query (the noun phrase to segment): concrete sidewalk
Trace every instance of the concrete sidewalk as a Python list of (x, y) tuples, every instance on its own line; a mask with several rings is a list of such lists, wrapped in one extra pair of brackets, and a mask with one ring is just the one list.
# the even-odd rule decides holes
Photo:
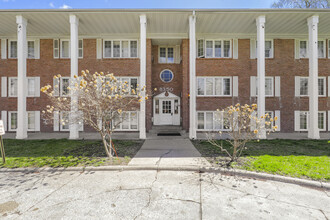
[(189, 139), (181, 138), (164, 137), (157, 139), (147, 139), (139, 151), (131, 161), (128, 165), (131, 166), (148, 166), (152, 165), (163, 166), (168, 166), (193, 167), (210, 166), (209, 162), (204, 158), (201, 157), (201, 155), (196, 148), (192, 144)]

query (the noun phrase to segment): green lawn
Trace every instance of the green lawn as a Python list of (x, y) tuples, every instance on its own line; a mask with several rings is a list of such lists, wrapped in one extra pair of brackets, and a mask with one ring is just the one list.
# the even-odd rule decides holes
[[(261, 140), (260, 142), (254, 141), (247, 144), (247, 150), (244, 151), (238, 162), (232, 165), (236, 168), (253, 171), (257, 171), (288, 176), (317, 180), (330, 181), (330, 143), (326, 140)], [(207, 158), (213, 166), (222, 166), (228, 159), (225, 154), (221, 152), (218, 148), (205, 141), (194, 141), (193, 143), (203, 156)], [(225, 147), (230, 150), (230, 146), (226, 141), (222, 141)]]
[(6, 139), (4, 141), (6, 156), (6, 164), (3, 164), (0, 157), (0, 168), (5, 167), (9, 168), (26, 167), (60, 167), (83, 166), (117, 165), (127, 164), (140, 148), (143, 142), (142, 141), (120, 140), (114, 140), (114, 143), (118, 156), (111, 160), (107, 158), (101, 141), (89, 140), (69, 140), (65, 139), (55, 140), (16, 140)]

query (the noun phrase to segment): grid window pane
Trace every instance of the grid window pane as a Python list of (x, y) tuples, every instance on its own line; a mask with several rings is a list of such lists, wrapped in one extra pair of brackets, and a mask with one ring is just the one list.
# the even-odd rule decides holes
[(167, 56), (168, 54), (167, 58), (167, 62), (170, 63), (174, 63), (174, 48), (167, 48), (167, 53), (168, 51)]
[(172, 109), (171, 107), (172, 101), (162, 101), (162, 113), (165, 114), (170, 114), (172, 113)]
[(205, 94), (204, 87), (205, 79), (203, 78), (198, 78), (197, 81), (197, 94), (199, 95), (203, 95)]
[(225, 40), (224, 42), (223, 40), (224, 44), (224, 57), (230, 57), (230, 41)]
[(213, 78), (206, 78), (206, 95), (213, 95)]
[(222, 79), (220, 78), (215, 78), (215, 95), (222, 95), (222, 87), (223, 87), (222, 83)]
[(324, 92), (325, 89), (324, 84), (324, 78), (318, 78), (318, 95), (322, 96), (325, 95)]
[(308, 95), (308, 78), (300, 78), (300, 95)]
[(133, 57), (137, 57), (137, 41), (130, 41), (130, 56)]
[[(135, 90), (136, 93), (137, 85), (137, 78), (131, 78), (130, 81), (131, 90)], [(131, 93), (132, 95), (132, 92)]]
[(324, 45), (324, 41), (318, 41), (318, 57), (320, 58), (324, 58), (325, 56)]
[(268, 114), (268, 117), (265, 118), (265, 122), (270, 122), (270, 124), (269, 125), (265, 124), (265, 128), (268, 130), (272, 129), (273, 123), (271, 122), (270, 121), (271, 118), (273, 118), (273, 112), (271, 111), (265, 111), (265, 114)]
[(160, 51), (159, 62), (162, 63), (166, 63), (166, 48), (162, 48), (161, 46)]
[(34, 58), (35, 57), (34, 54), (34, 41), (28, 41), (28, 58)]
[(304, 130), (307, 129), (307, 113), (305, 112), (300, 112), (300, 129)]
[(158, 98), (155, 102), (155, 114), (159, 114), (159, 101)]
[(62, 41), (62, 49), (61, 47), (62, 58), (69, 58), (69, 41)]
[(68, 91), (69, 83), (69, 78), (61, 78), (62, 82), (61, 84), (62, 88), (62, 95), (64, 96), (69, 94), (69, 89)]
[(325, 129), (324, 125), (325, 117), (325, 113), (323, 112), (318, 112), (318, 128), (321, 130)]
[(125, 57), (123, 58), (129, 57), (129, 42), (127, 41), (122, 41), (122, 57)]
[(61, 126), (62, 130), (68, 130), (69, 128), (69, 112), (62, 112), (61, 122)]
[(230, 82), (230, 78), (223, 78), (223, 95), (230, 95), (230, 86), (231, 88)]
[(198, 129), (204, 129), (204, 113), (202, 112), (198, 112)]
[(11, 115), (11, 123), (10, 121), (11, 125), (11, 129), (17, 129), (17, 113), (16, 112), (12, 112)]
[(137, 129), (138, 127), (138, 116), (137, 112), (131, 112), (130, 115), (130, 128), (133, 129)]
[(213, 57), (213, 41), (206, 41), (206, 57)]
[(112, 55), (111, 49), (112, 43), (111, 41), (105, 41), (104, 44), (104, 56), (107, 57), (111, 57)]
[(307, 56), (307, 41), (300, 41), (300, 58), (306, 58)]
[(121, 116), (122, 123), (121, 126), (122, 124), (122, 129), (129, 129), (129, 113), (127, 112), (123, 112)]
[(272, 48), (272, 41), (265, 41), (265, 56), (266, 58), (270, 58), (271, 56), (271, 54), (272, 50), (271, 52)]
[(17, 82), (18, 84), (17, 79), (18, 78), (11, 78), (10, 81), (10, 89), (9, 93), (10, 91), (10, 96), (17, 96), (17, 91), (18, 87)]
[(265, 79), (265, 95), (268, 96), (272, 96), (273, 94), (273, 78), (267, 77)]
[(33, 79), (28, 79), (28, 96), (33, 96), (35, 92), (34, 89), (35, 91), (35, 80)]
[(172, 81), (173, 77), (174, 77), (172, 72), (169, 70), (164, 70), (160, 75), (160, 77), (162, 81), (167, 83), (168, 82)]
[(120, 41), (113, 41), (113, 57), (120, 57)]
[(222, 112), (220, 112), (216, 111), (215, 113), (214, 111), (214, 116), (213, 121), (214, 119), (214, 129), (217, 130), (221, 130), (222, 128)]
[(17, 41), (10, 41), (10, 58), (17, 58)]
[(207, 129), (212, 130), (213, 128), (213, 113), (211, 112), (206, 112), (206, 118), (205, 129)]
[(221, 41), (215, 41), (215, 57), (221, 57), (222, 53), (221, 55)]
[(83, 40), (79, 40), (79, 45), (78, 54), (79, 58), (82, 58), (83, 56)]
[(35, 116), (34, 112), (27, 112), (28, 116), (28, 129), (30, 130), (34, 130), (35, 128)]
[(200, 57), (204, 55), (204, 41), (202, 40), (198, 40), (198, 57)]

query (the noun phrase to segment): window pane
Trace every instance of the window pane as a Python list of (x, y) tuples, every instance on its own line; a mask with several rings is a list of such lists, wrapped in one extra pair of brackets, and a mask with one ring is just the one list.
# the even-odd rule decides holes
[(213, 95), (213, 78), (206, 78), (206, 95)]
[(214, 128), (215, 130), (219, 130), (222, 129), (222, 119), (221, 115), (222, 117), (222, 112), (217, 111), (215, 112), (214, 113), (214, 119), (213, 117), (214, 123)]
[(83, 56), (83, 40), (79, 40), (79, 48), (78, 52), (79, 54), (78, 53), (79, 58), (82, 58)]
[(166, 48), (162, 48), (161, 46), (160, 51), (159, 62), (162, 63), (166, 63)]
[[(134, 89), (136, 93), (137, 85), (137, 78), (131, 78), (130, 81), (131, 90)], [(132, 90), (130, 93), (132, 94)]]
[(204, 41), (202, 40), (198, 40), (198, 57), (200, 57), (204, 55)]
[(127, 41), (122, 41), (122, 57), (129, 57), (129, 42)]
[(325, 56), (324, 45), (324, 41), (318, 41), (318, 57), (320, 58), (324, 58)]
[(324, 116), (324, 112), (319, 112), (318, 115), (318, 128), (321, 130), (325, 129), (324, 128), (324, 123), (325, 117)]
[(213, 129), (213, 113), (211, 112), (207, 112), (206, 115), (206, 122), (205, 129), (209, 129), (209, 130)]
[(34, 58), (34, 41), (28, 41), (28, 58)]
[(224, 57), (230, 57), (230, 41), (224, 41)]
[(113, 42), (109, 41), (105, 41), (104, 44), (104, 56), (107, 57), (111, 57), (112, 56), (111, 53), (111, 43)]
[(168, 53), (167, 56), (168, 54), (167, 61), (169, 63), (174, 63), (174, 48), (166, 48), (168, 49)]
[(306, 58), (307, 56), (307, 41), (300, 41), (300, 58)]
[(162, 81), (168, 83), (166, 82), (171, 82), (173, 78), (173, 73), (169, 70), (165, 70), (161, 72), (160, 77)]
[(17, 129), (17, 113), (15, 112), (16, 113), (11, 113), (11, 123), (10, 121), (11, 125), (11, 129)]
[(34, 112), (27, 112), (28, 116), (28, 129), (30, 130), (34, 130), (35, 128), (35, 116)]
[(158, 98), (155, 102), (155, 114), (159, 114), (159, 101)]
[(10, 44), (10, 58), (17, 58), (17, 41), (11, 41)]
[(138, 127), (138, 116), (137, 112), (131, 112), (130, 115), (130, 123), (131, 129), (137, 129)]
[(121, 116), (122, 117), (121, 121), (122, 119), (122, 129), (129, 129), (129, 113), (127, 112), (123, 112)]
[(130, 56), (133, 57), (137, 57), (137, 41), (130, 41)]
[(174, 113), (177, 114), (178, 114), (179, 104), (178, 106), (178, 101), (176, 98), (174, 101)]
[(308, 95), (308, 78), (300, 78), (300, 95)]
[(265, 57), (267, 58), (271, 57), (272, 41), (265, 41)]
[(273, 80), (272, 78), (266, 77), (265, 80), (265, 95), (268, 96), (272, 96), (273, 92)]
[(61, 121), (62, 130), (66, 130), (69, 129), (69, 112), (62, 112), (62, 116)]
[(204, 89), (204, 85), (205, 79), (203, 78), (198, 78), (197, 81), (197, 89), (198, 95), (204, 95), (205, 93)]
[(28, 94), (29, 96), (33, 96), (35, 91), (34, 92), (35, 86), (35, 80), (33, 79), (28, 79)]
[(268, 117), (265, 118), (265, 122), (270, 122), (270, 124), (269, 125), (265, 124), (265, 128), (269, 130), (270, 129), (272, 129), (273, 123), (271, 122), (270, 121), (271, 118), (273, 118), (273, 112), (271, 111), (265, 111), (265, 114), (268, 114)]
[(62, 49), (61, 53), (62, 51), (62, 58), (69, 58), (69, 41), (62, 41), (62, 46), (61, 51)]
[(10, 81), (10, 95), (13, 96), (17, 96), (17, 88), (18, 90), (17, 85), (18, 87), (17, 82), (17, 78), (11, 78)]
[(318, 81), (318, 95), (325, 95), (324, 92), (324, 88), (325, 90), (324, 85), (324, 78), (319, 78)]
[(221, 41), (215, 41), (215, 57), (221, 57)]
[(223, 95), (230, 95), (231, 88), (230, 79), (231, 78), (223, 78)]
[(307, 113), (305, 112), (300, 112), (300, 129), (307, 129)]
[(215, 95), (222, 95), (222, 79), (220, 78), (215, 78)]
[(62, 89), (62, 95), (64, 95), (64, 96), (69, 94), (69, 89), (68, 91), (69, 83), (69, 79), (67, 78), (62, 78), (62, 85), (61, 83)]
[(213, 57), (213, 41), (206, 41), (206, 57)]
[(204, 113), (203, 112), (199, 112), (198, 115), (198, 129), (204, 129)]
[(120, 57), (120, 41), (113, 41), (113, 57)]

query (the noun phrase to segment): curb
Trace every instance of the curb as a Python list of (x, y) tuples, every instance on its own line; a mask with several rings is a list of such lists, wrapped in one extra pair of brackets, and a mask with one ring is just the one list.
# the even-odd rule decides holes
[(329, 190), (330, 192), (330, 183), (327, 183), (319, 181), (315, 181), (283, 176), (271, 174), (254, 172), (250, 171), (229, 169), (222, 168), (208, 167), (184, 166), (186, 167), (164, 166), (101, 166), (99, 167), (80, 167), (58, 168), (18, 168), (14, 169), (4, 168), (6, 169), (1, 168), (0, 173), (13, 172), (35, 173), (44, 172), (49, 172), (78, 171), (82, 172), (87, 171), (91, 172), (94, 171), (145, 171), (149, 170), (166, 171), (182, 171), (189, 172), (212, 173), (219, 173), (223, 175), (234, 176), (274, 181), (286, 183), (294, 184), (306, 187)]

